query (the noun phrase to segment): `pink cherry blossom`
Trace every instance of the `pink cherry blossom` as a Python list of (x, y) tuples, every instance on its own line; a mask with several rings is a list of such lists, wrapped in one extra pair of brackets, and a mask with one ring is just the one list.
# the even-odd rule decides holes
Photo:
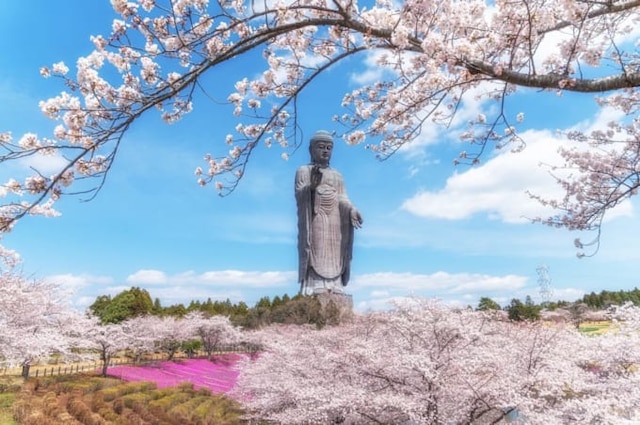
[(498, 316), (466, 309), (452, 309), (432, 300), (412, 299), (397, 305), (393, 311), (359, 316), (350, 324), (320, 330), (304, 327), (272, 327), (261, 331), (265, 352), (255, 359), (244, 362), (234, 395), (245, 403), (252, 417), (284, 424), (327, 423), (362, 424), (387, 423), (440, 424), (470, 424), (503, 423), (510, 419), (535, 424), (568, 423), (591, 423), (630, 424), (640, 420), (640, 375), (634, 365), (638, 365), (638, 319), (640, 309), (628, 306), (616, 314), (620, 319), (620, 331), (594, 337), (581, 334), (572, 326), (509, 322)]

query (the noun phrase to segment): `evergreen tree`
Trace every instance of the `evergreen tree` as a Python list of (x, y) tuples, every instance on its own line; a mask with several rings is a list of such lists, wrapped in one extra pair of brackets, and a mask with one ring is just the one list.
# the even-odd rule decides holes
[(481, 311), (496, 310), (500, 310), (500, 305), (489, 297), (481, 297), (478, 305), (477, 310)]

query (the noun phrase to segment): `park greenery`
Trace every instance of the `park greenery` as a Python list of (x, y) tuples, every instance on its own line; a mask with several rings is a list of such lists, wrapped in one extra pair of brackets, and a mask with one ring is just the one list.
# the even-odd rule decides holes
[(322, 327), (328, 324), (337, 324), (340, 315), (337, 306), (332, 302), (324, 309), (316, 298), (298, 295), (291, 297), (287, 294), (271, 298), (267, 296), (260, 298), (253, 307), (248, 307), (245, 302), (232, 303), (229, 299), (223, 301), (207, 299), (207, 301), (193, 300), (186, 305), (179, 303), (164, 307), (158, 298), (152, 299), (148, 291), (137, 287), (133, 287), (119, 293), (113, 297), (106, 295), (98, 296), (88, 310), (104, 324), (116, 324), (139, 316), (150, 315), (162, 317), (168, 316), (181, 318), (192, 312), (198, 312), (208, 316), (222, 315), (227, 316), (233, 325), (247, 329), (258, 328), (272, 323), (291, 324), (312, 324), (318, 327)]
[[(335, 305), (323, 310), (316, 298), (298, 295), (291, 297), (287, 294), (277, 295), (272, 298), (267, 296), (260, 298), (251, 308), (243, 301), (234, 303), (227, 299), (223, 301), (207, 299), (206, 301), (192, 300), (186, 305), (179, 303), (164, 307), (158, 298), (152, 298), (147, 290), (136, 287), (132, 287), (112, 297), (108, 295), (99, 295), (89, 309), (103, 323), (118, 323), (142, 315), (171, 316), (182, 317), (191, 312), (198, 312), (208, 315), (219, 315), (228, 316), (234, 325), (247, 329), (252, 329), (276, 323), (283, 324), (311, 324), (321, 327), (339, 322), (339, 313)], [(573, 302), (560, 300), (535, 303), (530, 295), (523, 301), (514, 297), (507, 305), (502, 306), (489, 297), (481, 297), (477, 305), (468, 307), (481, 311), (506, 311), (510, 319), (516, 321), (533, 321), (542, 319), (542, 312), (566, 311), (574, 316), (583, 316), (582, 320), (588, 320), (589, 314), (603, 310), (615, 305), (623, 305), (626, 301), (640, 307), (640, 288), (628, 290), (592, 292)]]

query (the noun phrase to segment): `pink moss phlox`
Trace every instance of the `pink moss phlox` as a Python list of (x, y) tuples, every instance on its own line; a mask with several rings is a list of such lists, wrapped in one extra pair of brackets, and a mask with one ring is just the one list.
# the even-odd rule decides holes
[(172, 362), (161, 362), (146, 366), (115, 366), (108, 369), (109, 375), (128, 381), (151, 381), (156, 383), (159, 388), (176, 386), (183, 382), (191, 382), (196, 389), (206, 388), (215, 393), (227, 393), (234, 387), (239, 373), (235, 365), (245, 356), (240, 354), (228, 354), (220, 356), (216, 356), (210, 360), (204, 359), (191, 359)]

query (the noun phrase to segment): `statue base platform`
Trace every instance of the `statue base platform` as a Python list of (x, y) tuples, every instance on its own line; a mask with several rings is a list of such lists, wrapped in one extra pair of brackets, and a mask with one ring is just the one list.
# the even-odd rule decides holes
[(314, 294), (314, 296), (320, 303), (322, 316), (326, 318), (331, 322), (340, 323), (351, 318), (353, 315), (353, 300), (351, 294), (328, 292), (324, 292), (322, 293)]

